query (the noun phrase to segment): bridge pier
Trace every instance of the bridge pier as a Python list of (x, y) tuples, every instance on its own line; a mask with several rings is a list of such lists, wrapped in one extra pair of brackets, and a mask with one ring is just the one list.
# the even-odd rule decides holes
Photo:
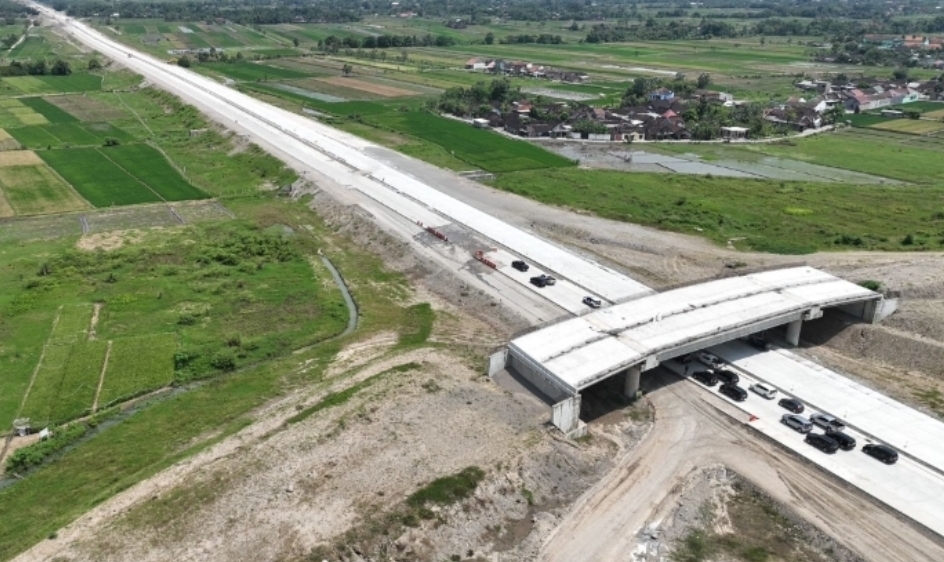
[(637, 365), (628, 369), (625, 374), (624, 387), (624, 396), (628, 399), (633, 399), (637, 397), (639, 391), (641, 371), (641, 366)]
[(578, 438), (586, 435), (587, 427), (579, 418), (581, 403), (581, 395), (578, 393), (559, 402), (553, 405), (552, 410), (552, 423), (566, 435), (570, 438)]
[(803, 319), (798, 319), (787, 324), (786, 335), (786, 341), (793, 346), (799, 346), (799, 340)]

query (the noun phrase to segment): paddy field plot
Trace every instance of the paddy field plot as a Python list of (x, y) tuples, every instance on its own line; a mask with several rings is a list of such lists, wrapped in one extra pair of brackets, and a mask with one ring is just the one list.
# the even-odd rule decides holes
[(124, 142), (134, 140), (131, 135), (120, 129), (107, 123), (81, 123), (70, 122), (11, 128), (8, 133), (25, 147), (34, 149), (49, 148), (58, 148), (64, 146), (100, 146), (104, 144), (106, 138), (114, 138)]
[(97, 91), (101, 90), (102, 77), (94, 74), (81, 73), (67, 76), (19, 76), (2, 78), (5, 84), (24, 94), (64, 93)]
[(935, 133), (944, 130), (944, 122), (940, 122), (921, 119), (897, 119), (871, 125), (872, 128), (897, 132), (915, 135), (922, 135)]
[(924, 113), (921, 114), (922, 119), (934, 119), (939, 120), (944, 119), (944, 108)]
[(154, 334), (145, 336), (118, 339), (113, 341), (111, 350), (99, 400), (99, 406), (104, 407), (136, 396), (148, 391), (163, 387), (173, 382), (174, 372), (174, 355), (177, 345), (175, 334)]
[(170, 164), (162, 154), (150, 145), (138, 143), (105, 148), (100, 151), (119, 166), (155, 191), (161, 198), (167, 201), (180, 201), (206, 198), (207, 195), (192, 185), (174, 168)]
[(87, 209), (90, 205), (33, 153), (28, 151), (14, 151), (13, 156), (30, 155), (39, 162), (22, 165), (8, 165), (3, 162), (8, 153), (0, 153), (0, 193), (16, 216), (66, 212)]
[(76, 117), (44, 99), (39, 97), (28, 97), (20, 100), (25, 106), (42, 115), (51, 123), (57, 124), (62, 123), (70, 123), (79, 121)]
[(50, 96), (44, 99), (48, 102), (73, 115), (80, 120), (85, 122), (102, 123), (121, 118), (125, 115), (122, 111), (107, 104), (98, 99), (82, 95), (68, 95), (66, 96)]
[(41, 158), (76, 189), (83, 197), (96, 207), (207, 198), (203, 192), (189, 184), (167, 161), (161, 153), (148, 145), (133, 144), (104, 148), (68, 148), (42, 151)]
[(429, 113), (416, 111), (405, 113), (401, 112), (370, 116), (370, 120), (410, 135), (439, 145), (473, 166), (492, 172), (504, 172), (544, 168), (571, 167), (574, 162), (528, 142), (513, 140), (492, 132), (476, 129), (466, 124), (440, 117)]
[(202, 65), (214, 71), (235, 80), (248, 81), (262, 80), (293, 79), (304, 78), (312, 75), (299, 70), (273, 66), (265, 64), (249, 62), (238, 62), (236, 63), (211, 63)]
[(72, 148), (42, 151), (41, 158), (67, 181), (87, 200), (96, 207), (106, 207), (116, 205), (129, 205), (161, 201), (160, 197), (152, 190), (127, 173), (106, 157), (96, 148)]
[(344, 77), (319, 78), (315, 81), (332, 85), (364, 92), (381, 97), (403, 97), (417, 95), (419, 92), (400, 87), (377, 83), (369, 81)]

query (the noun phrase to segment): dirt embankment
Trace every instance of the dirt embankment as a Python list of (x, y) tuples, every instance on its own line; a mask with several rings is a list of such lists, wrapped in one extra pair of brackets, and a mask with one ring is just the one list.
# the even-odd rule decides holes
[[(530, 560), (569, 503), (610, 468), (617, 450), (631, 447), (645, 421), (635, 422), (628, 418), (606, 436), (579, 443), (566, 441), (546, 426), (547, 408), (527, 394), (504, 390), (464, 364), (462, 358), (443, 351), (421, 350), (399, 355), (382, 355), (383, 338), (377, 338), (372, 359), (358, 366), (357, 353), (345, 359), (354, 370), (335, 374), (340, 384), (375, 381), (348, 401), (297, 423), (283, 425), (285, 419), (323, 398), (324, 394), (286, 401), (265, 412), (265, 420), (103, 504), (19, 559), (104, 560), (162, 561), (167, 559), (213, 561), (303, 560), (314, 552), (327, 554), (331, 560), (383, 560), (396, 553), (399, 559), (426, 560), (501, 552), (516, 560)], [(471, 498), (451, 506), (433, 506), (427, 519), (378, 527), (378, 515), (398, 509), (407, 497), (436, 478), (455, 473), (470, 465), (480, 467), (487, 475)]]

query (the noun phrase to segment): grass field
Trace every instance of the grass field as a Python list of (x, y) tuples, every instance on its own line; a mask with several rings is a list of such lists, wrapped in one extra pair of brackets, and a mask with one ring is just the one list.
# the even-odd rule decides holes
[(176, 201), (205, 198), (205, 194), (188, 183), (179, 174), (156, 149), (144, 144), (129, 144), (115, 147), (99, 148), (72, 148), (42, 151), (42, 159), (72, 185), (84, 198), (97, 207), (155, 202), (163, 200)]
[(174, 353), (178, 347), (175, 334), (156, 334), (146, 336), (126, 338), (113, 341), (99, 402), (101, 408), (138, 395), (144, 392), (162, 387), (171, 383), (174, 378)]
[(3, 84), (11, 87), (21, 94), (66, 93), (100, 91), (102, 80), (101, 76), (85, 73), (76, 73), (68, 76), (29, 76), (3, 77)]
[(704, 236), (719, 243), (734, 239), (739, 247), (778, 253), (806, 253), (818, 250), (857, 248), (908, 249), (901, 242), (911, 232), (919, 241), (911, 247), (936, 249), (944, 246), (944, 227), (935, 216), (944, 210), (944, 186), (889, 187), (787, 182), (640, 173), (629, 174), (613, 171), (567, 169), (568, 168), (501, 174), (495, 183), (497, 187), (550, 204), (591, 211), (603, 217)]
[(64, 146), (99, 146), (103, 144), (106, 138), (111, 137), (121, 140), (131, 140), (131, 137), (118, 129), (107, 124), (81, 124), (72, 122), (55, 124), (23, 127), (10, 130), (10, 134), (26, 148), (58, 148)]
[(413, 112), (388, 113), (371, 117), (370, 120), (405, 133), (442, 146), (471, 165), (492, 172), (504, 172), (544, 168), (554, 168), (575, 166), (573, 162), (530, 143), (510, 139), (495, 133), (474, 128), (467, 124), (445, 118), (426, 112), (411, 111)]
[(17, 215), (45, 214), (74, 211), (89, 208), (88, 203), (81, 198), (70, 186), (66, 184), (45, 164), (20, 166), (0, 166), (0, 192)]
[[(409, 324), (404, 307), (397, 303), (410, 291), (404, 278), (384, 270), (380, 261), (326, 229), (315, 214), (302, 205), (268, 199), (246, 198), (228, 203), (240, 219), (207, 230), (193, 226), (154, 232), (133, 246), (111, 252), (69, 252), (73, 240), (17, 244), (0, 255), (0, 286), (14, 288), (0, 293), (0, 330), (5, 336), (0, 352), (0, 365), (22, 364), (29, 346), (17, 347), (12, 343), (30, 341), (22, 332), (35, 329), (37, 311), (46, 310), (57, 301), (104, 291), (105, 309), (113, 306), (134, 309), (120, 317), (150, 317), (151, 333), (171, 319), (182, 336), (188, 331), (215, 344), (203, 352), (230, 351), (240, 354), (237, 370), (210, 383), (154, 403), (82, 443), (14, 485), (0, 491), (0, 515), (7, 523), (0, 531), (0, 559), (9, 559), (69, 523), (86, 510), (167, 466), (193, 454), (246, 426), (256, 408), (298, 384), (312, 389), (331, 383), (323, 375), (343, 341), (322, 343), (293, 356), (290, 350), (320, 341), (341, 331), (346, 323), (346, 309), (328, 271), (305, 258), (325, 247), (345, 277), (360, 308), (360, 324), (353, 338), (369, 338), (378, 333), (397, 333)], [(281, 238), (298, 255), (285, 261), (257, 255), (249, 248), (234, 253), (246, 259), (267, 259), (265, 268), (251, 271), (238, 266), (198, 265), (195, 258), (231, 241), (258, 237), (272, 241), (264, 232), (272, 224), (282, 224), (303, 235)], [(30, 292), (17, 280), (20, 275), (34, 276), (37, 258), (66, 255), (75, 266), (68, 285), (56, 283), (37, 300), (11, 315), (10, 303)], [(270, 324), (261, 337), (243, 338), (241, 347), (230, 347), (224, 342), (248, 324), (242, 311), (248, 307), (275, 310), (250, 321)], [(201, 305), (209, 311), (192, 326), (175, 324), (185, 306)], [(191, 291), (193, 282), (231, 283), (232, 291)], [(118, 282), (93, 284), (103, 266), (115, 271)], [(205, 271), (221, 267), (231, 275), (208, 279)], [(284, 272), (308, 271), (302, 283), (294, 273), (282, 282)], [(196, 350), (183, 339), (181, 351), (193, 354)], [(112, 322), (104, 309), (100, 329)], [(271, 319), (287, 314), (287, 321), (271, 325)], [(57, 272), (63, 258), (56, 257), (52, 264)], [(137, 300), (112, 298), (121, 294), (135, 296)], [(176, 268), (176, 275), (164, 275), (166, 268)], [(301, 361), (308, 366), (303, 372), (296, 369)], [(238, 294), (243, 303), (230, 304)], [(152, 298), (163, 289), (164, 299)], [(8, 384), (6, 371), (0, 385)], [(245, 288), (234, 289), (240, 280)], [(246, 292), (256, 296), (246, 301)]]
[(145, 183), (163, 199), (169, 201), (180, 201), (206, 198), (207, 195), (187, 182), (176, 169), (175, 170), (158, 150), (146, 144), (136, 143), (104, 148), (100, 152), (124, 170), (142, 182)]
[(72, 148), (42, 151), (40, 157), (67, 181), (88, 201), (95, 207), (105, 207), (117, 205), (128, 205), (161, 201), (160, 197), (153, 191), (123, 170), (96, 148)]
[(773, 156), (855, 171), (908, 182), (933, 184), (944, 181), (944, 144), (934, 137), (919, 137), (870, 128), (847, 129), (837, 133), (828, 133), (802, 139), (780, 142), (744, 145), (708, 144), (662, 144), (652, 147), (661, 152), (674, 152), (698, 154), (707, 160), (728, 159), (749, 161), (764, 156)]
[(30, 59), (40, 58), (46, 55), (49, 50), (49, 46), (44, 37), (36, 35), (31, 35), (26, 37), (23, 41), (9, 52), (8, 57), (11, 59)]
[(42, 98), (36, 97), (24, 98), (20, 100), (24, 105), (32, 109), (33, 111), (42, 115), (51, 123), (56, 124), (78, 122), (77, 118), (53, 104)]
[(924, 135), (938, 132), (944, 129), (944, 123), (920, 119), (896, 119), (870, 125), (872, 128), (914, 135)]
[(233, 79), (241, 81), (263, 81), (281, 79), (288, 79), (305, 78), (313, 75), (302, 71), (273, 66), (261, 63), (245, 62), (239, 62), (235, 63), (212, 63), (201, 66), (211, 69), (213, 71)]
[(944, 109), (939, 109), (923, 113), (922, 114), (922, 118), (927, 119), (935, 119), (939, 120), (944, 119)]

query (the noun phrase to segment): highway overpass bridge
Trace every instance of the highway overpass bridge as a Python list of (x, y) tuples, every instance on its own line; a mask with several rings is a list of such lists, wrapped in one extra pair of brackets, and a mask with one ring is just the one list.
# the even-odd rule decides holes
[(638, 393), (640, 374), (669, 359), (772, 328), (786, 325), (786, 340), (797, 346), (803, 321), (821, 317), (825, 308), (838, 308), (872, 323), (884, 317), (893, 305), (885, 302), (880, 294), (811, 267), (794, 267), (705, 282), (656, 294), (646, 295), (554, 324), (516, 338), (503, 350), (494, 355), (489, 367), (492, 375), (507, 365), (539, 388), (555, 403), (552, 418), (555, 425), (569, 435), (582, 431), (579, 415), (581, 390), (616, 375), (625, 377), (624, 393), (630, 398)]

